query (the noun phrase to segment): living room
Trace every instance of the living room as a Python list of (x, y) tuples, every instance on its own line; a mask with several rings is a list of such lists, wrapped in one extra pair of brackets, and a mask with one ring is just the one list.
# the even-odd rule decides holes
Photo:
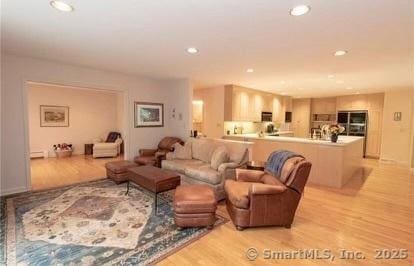
[(151, 1), (92, 1), (62, 0), (33, 2), (2, 0), (1, 16), (0, 265), (187, 265), (350, 264), (413, 265), (413, 245), (414, 91), (414, 3), (408, 0), (350, 1)]

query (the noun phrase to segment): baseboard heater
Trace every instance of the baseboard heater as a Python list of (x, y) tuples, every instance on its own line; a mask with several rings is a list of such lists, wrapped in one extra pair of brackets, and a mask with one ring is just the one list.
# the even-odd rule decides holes
[(32, 151), (30, 152), (30, 156), (31, 160), (33, 158), (48, 158), (48, 151), (42, 150), (37, 150), (36, 151)]

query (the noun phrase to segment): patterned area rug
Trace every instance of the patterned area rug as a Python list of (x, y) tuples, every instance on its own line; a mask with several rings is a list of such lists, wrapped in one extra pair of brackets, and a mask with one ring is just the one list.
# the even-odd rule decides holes
[[(0, 264), (16, 265), (143, 265), (155, 262), (176, 251), (210, 231), (204, 228), (189, 228), (178, 232), (174, 223), (172, 205), (172, 193), (168, 192), (159, 194), (157, 215), (153, 207), (154, 201), (154, 194), (135, 186), (126, 197), (126, 189), (125, 184), (117, 185), (108, 179), (59, 189), (33, 193), (25, 193), (0, 199), (1, 210), (0, 219)], [(215, 227), (222, 224), (228, 220), (218, 215)]]

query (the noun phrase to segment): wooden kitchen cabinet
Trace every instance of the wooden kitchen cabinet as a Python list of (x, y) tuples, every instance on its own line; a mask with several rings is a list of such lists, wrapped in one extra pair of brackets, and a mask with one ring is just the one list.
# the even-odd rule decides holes
[[(274, 97), (277, 97), (277, 95), (255, 90), (233, 85), (225, 85), (225, 108), (224, 106), (225, 113), (225, 121), (241, 121), (260, 122), (262, 112), (274, 112)], [(280, 112), (278, 109), (278, 117)], [(276, 107), (279, 109), (281, 107)]]

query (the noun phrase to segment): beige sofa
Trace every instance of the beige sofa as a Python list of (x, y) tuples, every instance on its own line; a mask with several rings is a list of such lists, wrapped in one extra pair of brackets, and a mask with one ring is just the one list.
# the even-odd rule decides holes
[[(162, 168), (165, 169), (174, 171), (180, 173), (182, 184), (203, 184), (208, 185), (213, 188), (216, 194), (217, 200), (221, 200), (225, 198), (224, 183), (226, 179), (235, 179), (235, 168), (244, 168), (250, 157), (252, 147), (254, 143), (248, 142), (236, 141), (217, 139), (201, 138), (203, 139), (193, 139), (189, 140), (191, 143), (192, 159), (174, 159), (173, 153), (167, 153), (166, 160), (162, 160)], [(210, 164), (212, 155), (215, 149), (220, 146), (225, 146), (229, 156), (229, 161), (220, 165), (217, 170), (211, 168)]]

